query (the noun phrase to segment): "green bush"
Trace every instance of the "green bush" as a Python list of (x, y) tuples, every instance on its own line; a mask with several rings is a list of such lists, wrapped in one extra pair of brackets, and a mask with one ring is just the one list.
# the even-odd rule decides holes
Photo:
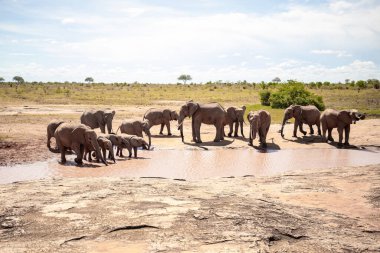
[(269, 101), (271, 93), (271, 92), (267, 90), (264, 90), (259, 92), (260, 97), (261, 105), (268, 106), (270, 105), (270, 99)]
[(305, 89), (305, 86), (301, 83), (293, 81), (283, 85), (277, 92), (273, 92), (270, 96), (269, 100), (272, 108), (286, 108), (292, 104), (303, 105), (314, 105), (320, 110), (324, 110), (325, 106), (323, 102), (322, 97), (314, 94)]

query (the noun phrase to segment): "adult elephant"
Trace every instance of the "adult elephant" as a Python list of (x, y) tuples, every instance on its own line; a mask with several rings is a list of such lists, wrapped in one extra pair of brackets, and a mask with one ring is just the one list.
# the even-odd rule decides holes
[[(331, 135), (332, 129), (337, 127), (339, 138), (338, 147), (342, 147), (343, 131), (345, 135), (345, 140), (344, 145), (349, 146), (349, 142), (350, 126), (353, 122), (355, 125), (356, 121), (365, 119), (365, 114), (361, 113), (356, 110), (343, 110), (339, 111), (332, 109), (326, 109), (322, 114), (320, 118), (322, 127), (323, 136), (326, 142), (329, 141), (333, 142), (334, 140)], [(328, 131), (328, 136), (326, 140), (326, 131)]]
[(107, 129), (108, 133), (112, 133), (112, 122), (115, 115), (115, 111), (107, 110), (92, 110), (88, 111), (84, 111), (80, 118), (82, 124), (89, 126), (91, 129), (100, 128), (101, 132), (105, 134), (105, 128), (107, 125)]
[(295, 119), (293, 133), (293, 137), (297, 137), (297, 133), (298, 127), (300, 128), (300, 132), (304, 135), (306, 135), (306, 131), (303, 130), (303, 124), (305, 124), (309, 125), (310, 129), (310, 134), (314, 134), (314, 131), (312, 125), (316, 125), (318, 129), (318, 135), (321, 135), (320, 124), (320, 112), (317, 107), (316, 107), (312, 105), (305, 106), (297, 105), (292, 105), (285, 109), (283, 121), (281, 129), (281, 136), (284, 137), (283, 131), (286, 121), (294, 117)]
[(144, 121), (145, 119), (148, 123), (150, 128), (155, 125), (161, 125), (160, 131), (159, 134), (162, 135), (164, 126), (166, 126), (168, 132), (168, 136), (171, 136), (170, 123), (170, 121), (177, 120), (178, 120), (178, 115), (176, 111), (168, 109), (156, 109), (152, 108), (154, 109), (149, 109), (145, 114), (143, 118)]
[(97, 136), (94, 130), (90, 129), (88, 126), (81, 124), (63, 123), (59, 125), (54, 134), (57, 144), (58, 148), (61, 153), (61, 162), (66, 163), (65, 153), (67, 149), (73, 150), (76, 154), (75, 162), (82, 165), (83, 161), (82, 162), (85, 147), (91, 146), (95, 152), (97, 158), (107, 165), (106, 161), (105, 161), (101, 155), (99, 145), (97, 141)]
[(247, 107), (243, 106), (241, 108), (237, 107), (231, 107), (227, 108), (227, 111), (225, 124), (230, 126), (229, 127), (230, 131), (229, 130), (228, 136), (231, 137), (233, 132), (233, 125), (235, 125), (234, 132), (234, 137), (238, 137), (238, 129), (240, 124), (240, 128), (242, 137), (246, 137), (244, 135), (243, 127), (244, 119), (244, 115)]
[(179, 124), (178, 129), (180, 130), (182, 141), (184, 141), (183, 128), (183, 122), (186, 117), (192, 117), (192, 137), (194, 142), (198, 143), (202, 142), (200, 135), (200, 128), (202, 123), (212, 125), (214, 125), (216, 129), (216, 135), (213, 142), (218, 142), (224, 139), (223, 129), (225, 120), (225, 116), (226, 112), (220, 104), (216, 103), (201, 104), (191, 101), (190, 101), (181, 107), (179, 115), (178, 124)]
[(143, 137), (143, 131), (148, 137), (148, 149), (150, 149), (151, 143), (151, 136), (150, 129), (148, 121), (136, 120), (123, 120), (121, 124), (118, 129), (120, 129), (121, 133), (123, 133), (131, 135), (135, 135), (139, 137)]
[(47, 145), (48, 149), (52, 152), (57, 153), (59, 152), (58, 148), (53, 149), (51, 146), (50, 141), (53, 136), (54, 138), (54, 133), (57, 128), (63, 123), (65, 122), (61, 120), (53, 120), (48, 124), (47, 129)]
[(256, 137), (257, 134), (259, 137), (259, 142), (262, 147), (265, 148), (267, 147), (266, 141), (267, 133), (268, 133), (271, 122), (271, 117), (269, 112), (264, 110), (260, 110), (259, 111), (255, 111), (255, 112), (251, 111), (248, 113), (247, 118), (250, 124), (250, 126), (249, 145), (253, 146), (253, 141)]

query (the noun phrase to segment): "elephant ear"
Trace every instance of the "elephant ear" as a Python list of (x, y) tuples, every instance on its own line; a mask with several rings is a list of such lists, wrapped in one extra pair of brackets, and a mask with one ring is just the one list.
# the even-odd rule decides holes
[(188, 105), (189, 111), (189, 116), (193, 116), (193, 115), (199, 108), (199, 104), (195, 103), (191, 103)]
[(171, 119), (171, 112), (169, 110), (165, 110), (164, 109), (163, 114), (164, 119), (170, 121)]
[(247, 115), (247, 119), (251, 124), (251, 122), (253, 118), (253, 113), (254, 115), (253, 111), (250, 111)]
[(74, 140), (78, 141), (80, 143), (86, 143), (85, 137), (85, 133), (87, 129), (85, 127), (81, 126), (78, 127), (73, 130), (71, 134), (73, 139)]
[(292, 106), (293, 109), (293, 113), (294, 117), (301, 117), (302, 113), (302, 108), (300, 106), (296, 105), (297, 106)]
[(345, 111), (341, 111), (338, 113), (338, 117), (339, 121), (344, 122), (346, 124), (352, 124), (352, 112), (350, 111), (343, 110)]

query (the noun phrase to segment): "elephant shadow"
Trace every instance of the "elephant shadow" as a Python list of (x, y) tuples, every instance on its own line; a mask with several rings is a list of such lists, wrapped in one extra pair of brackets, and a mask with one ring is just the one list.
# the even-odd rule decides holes
[(234, 142), (234, 140), (231, 141), (226, 139), (219, 142), (217, 142), (209, 141), (200, 143), (188, 142), (182, 142), (186, 145), (192, 146), (194, 147), (198, 147), (205, 150), (210, 150), (206, 147), (208, 146), (212, 147), (213, 146), (227, 146)]
[(308, 145), (314, 143), (323, 143), (325, 142), (322, 136), (316, 135), (305, 135), (301, 137), (294, 137), (297, 139), (292, 139), (282, 138), (287, 141), (299, 143), (303, 144), (307, 144)]
[(151, 135), (152, 138), (180, 138), (180, 136), (178, 135), (174, 135), (174, 134), (170, 136), (166, 134), (162, 135)]
[(98, 168), (106, 166), (103, 164), (97, 164), (93, 162), (92, 163), (90, 162), (84, 162), (81, 164), (77, 164), (76, 162), (72, 161), (66, 161), (66, 163), (63, 163), (59, 162), (59, 164), (66, 167), (70, 167), (74, 166), (82, 168)]
[(367, 150), (363, 147), (352, 145), (351, 144), (347, 146), (346, 145), (340, 146), (338, 146), (338, 142), (329, 142), (331, 141), (327, 142), (327, 144), (338, 149), (346, 149), (361, 150)]
[(279, 145), (275, 143), (274, 142), (272, 137), (271, 142), (267, 142), (267, 146), (268, 147), (264, 148), (260, 145), (252, 145), (251, 147), (257, 150), (258, 152), (263, 153), (269, 153), (276, 152), (281, 149)]

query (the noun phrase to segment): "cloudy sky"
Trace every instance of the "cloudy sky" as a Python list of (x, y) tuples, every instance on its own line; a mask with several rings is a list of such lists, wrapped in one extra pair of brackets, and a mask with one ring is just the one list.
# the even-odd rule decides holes
[(190, 74), (195, 82), (222, 80), (227, 81), (269, 81), (278, 76), (283, 80), (294, 79), (302, 81), (339, 81), (375, 78), (380, 79), (380, 0), (331, 0), (327, 1), (301, 0), (278, 1), (274, 0), (132, 0), (54, 0), (0, 0), (0, 75), (9, 81), (14, 75), (21, 75), (28, 81), (83, 81), (85, 77), (92, 76), (96, 81), (111, 82), (132, 82), (175, 83), (181, 73)]

